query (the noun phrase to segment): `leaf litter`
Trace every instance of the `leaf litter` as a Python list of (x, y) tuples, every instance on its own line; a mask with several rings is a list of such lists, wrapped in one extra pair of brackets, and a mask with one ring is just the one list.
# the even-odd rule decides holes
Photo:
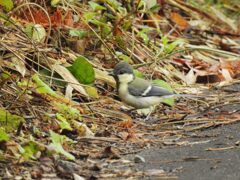
[[(221, 2), (226, 8), (220, 9), (216, 6), (211, 5), (211, 12), (205, 11), (188, 2), (167, 0), (163, 1), (134, 1), (130, 4), (119, 1), (99, 1), (81, 2), (51, 1), (51, 5), (39, 0), (30, 2), (16, 1), (13, 8), (11, 0), (4, 4), (0, 4), (1, 16), (0, 22), (1, 40), (0, 71), (1, 75), (0, 84), (1, 129), (0, 144), (1, 169), (0, 173), (1, 177), (12, 178), (26, 178), (99, 179), (155, 177), (173, 179), (178, 177), (173, 173), (168, 173), (161, 169), (153, 169), (149, 171), (140, 171), (134, 168), (134, 161), (126, 160), (126, 155), (134, 154), (145, 148), (157, 146), (182, 146), (206, 142), (189, 142), (184, 135), (188, 132), (197, 132), (205, 129), (239, 122), (239, 91), (228, 91), (239, 86), (240, 51), (239, 38), (239, 4), (230, 5), (225, 2)], [(133, 111), (130, 113), (121, 111), (123, 105), (118, 99), (114, 91), (115, 84), (113, 80), (108, 74), (119, 60), (127, 61), (133, 65), (139, 76), (155, 81), (179, 93), (197, 94), (204, 97), (198, 100), (187, 98), (167, 102), (168, 106), (157, 106), (148, 121), (144, 121), (142, 115)], [(209, 151), (235, 149), (235, 145), (223, 148), (216, 149), (209, 147)], [(17, 117), (25, 120), (13, 126), (12, 117)], [(234, 15), (232, 19), (227, 16), (225, 11)], [(13, 128), (12, 132), (6, 131), (9, 127)], [(67, 84), (72, 87), (66, 90)], [(50, 73), (43, 73), (42, 69)]]

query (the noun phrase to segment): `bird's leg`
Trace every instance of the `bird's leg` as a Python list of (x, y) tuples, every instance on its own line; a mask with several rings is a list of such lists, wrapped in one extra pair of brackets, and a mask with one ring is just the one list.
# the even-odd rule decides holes
[(154, 110), (156, 108), (154, 106), (150, 106), (152, 107), (142, 109), (138, 109), (137, 112), (145, 117), (144, 120), (145, 121), (149, 120), (149, 118)]
[(144, 120), (145, 121), (149, 120), (150, 115), (151, 115), (153, 111), (152, 108)]
[(149, 120), (150, 117), (153, 112), (154, 112), (155, 108), (156, 107), (152, 106), (149, 108), (150, 110), (148, 114), (144, 120), (146, 121)]

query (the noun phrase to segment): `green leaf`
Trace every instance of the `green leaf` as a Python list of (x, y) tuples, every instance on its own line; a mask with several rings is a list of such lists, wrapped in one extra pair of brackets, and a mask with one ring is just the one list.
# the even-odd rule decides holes
[(116, 43), (122, 48), (126, 48), (126, 43), (121, 35), (117, 35), (115, 38)]
[(60, 128), (62, 129), (60, 130), (64, 130), (64, 129), (72, 131), (73, 130), (71, 126), (68, 122), (66, 118), (64, 118), (61, 114), (57, 113), (56, 116), (57, 120), (58, 118)]
[(10, 72), (6, 71), (2, 71), (4, 72), (1, 72), (1, 77), (5, 80), (10, 78), (11, 76)]
[(45, 69), (41, 69), (39, 72), (39, 74), (40, 74), (43, 81), (48, 84), (52, 83), (53, 86), (64, 87), (68, 86), (67, 85), (67, 82), (63, 80), (63, 79), (60, 75), (55, 72), (52, 73), (50, 70)]
[(145, 44), (148, 44), (149, 40), (148, 34), (147, 33), (152, 30), (152, 28), (146, 27), (142, 29), (137, 35), (142, 38)]
[(64, 144), (64, 142), (71, 141), (70, 139), (65, 136), (61, 135), (58, 134), (50, 130), (50, 137), (52, 141), (52, 142), (49, 146), (56, 152), (63, 155), (68, 159), (71, 160), (75, 160), (75, 157), (74, 156), (63, 149), (62, 144)]
[(99, 96), (96, 88), (91, 86), (86, 86), (85, 89), (87, 93), (90, 97), (97, 98), (99, 98)]
[(161, 39), (164, 46), (166, 46), (168, 44), (169, 40), (167, 36), (163, 36)]
[(83, 38), (88, 36), (93, 33), (90, 33), (90, 32), (78, 29), (72, 29), (69, 31), (69, 35), (73, 37), (76, 37)]
[(14, 5), (12, 0), (0, 0), (0, 6), (3, 6), (4, 7), (6, 11), (8, 11), (13, 10), (11, 9), (15, 6)]
[(145, 0), (146, 5), (148, 9), (150, 9), (157, 5), (157, 0)]
[(89, 2), (88, 3), (94, 11), (102, 10), (106, 10), (106, 8), (94, 2), (91, 1)]
[(32, 36), (33, 40), (36, 40), (37, 42), (41, 42), (45, 39), (46, 35), (46, 33), (45, 29), (42, 25), (38, 24), (35, 24), (33, 27), (33, 32)]
[(0, 142), (7, 141), (10, 139), (8, 134), (6, 132), (4, 127), (0, 127)]
[(57, 108), (58, 113), (59, 113), (65, 117), (66, 119), (71, 120), (81, 120), (81, 115), (78, 109), (77, 109), (65, 104), (56, 102), (52, 102), (51, 104), (55, 107), (56, 110)]
[(83, 14), (84, 19), (89, 22), (90, 20), (94, 19), (97, 14), (96, 12), (87, 12)]
[(126, 55), (121, 52), (118, 52), (117, 50), (116, 54), (119, 59), (125, 61), (129, 63), (131, 60), (131, 58), (130, 57)]
[(38, 42), (40, 42), (44, 41), (44, 40), (46, 36), (46, 32), (45, 28), (41, 25), (40, 24), (36, 24), (28, 23), (25, 28), (25, 31), (29, 37)]
[(32, 141), (31, 141), (26, 145), (24, 146), (21, 152), (21, 153), (25, 160), (32, 159), (36, 160), (34, 159), (36, 159), (35, 156), (37, 153), (38, 152), (40, 151), (40, 147), (39, 146), (36, 142)]
[[(154, 80), (153, 83), (171, 92), (173, 92), (173, 91), (170, 85), (166, 82), (162, 80)], [(174, 98), (167, 98), (162, 101), (162, 102), (169, 105), (169, 106), (173, 106), (174, 104)]]
[(97, 26), (104, 27), (106, 26), (106, 23), (104, 22), (102, 22), (96, 19), (92, 19), (91, 21), (90, 19), (90, 22)]
[(24, 118), (16, 115), (11, 114), (11, 113), (6, 110), (2, 108), (0, 108), (0, 126), (4, 128), (6, 132), (11, 132), (17, 130), (17, 129), (19, 126), (21, 122), (25, 122)]
[(56, 7), (56, 5), (61, 1), (59, 0), (51, 0), (51, 6)]
[(102, 36), (105, 37), (109, 35), (110, 34), (112, 29), (106, 24), (107, 25), (103, 26), (101, 33)]
[(116, 20), (117, 18), (117, 17), (109, 13), (105, 12), (104, 11), (104, 15), (103, 13), (104, 17), (107, 17), (107, 19)]
[(171, 53), (177, 46), (180, 46), (184, 44), (185, 43), (183, 39), (176, 39), (178, 40), (174, 41), (166, 46), (165, 48), (165, 52), (167, 53)]
[(72, 65), (73, 66), (68, 67), (68, 69), (79, 82), (83, 84), (92, 84), (95, 79), (95, 74), (94, 70), (92, 66), (85, 57), (81, 56), (77, 58)]
[(48, 94), (55, 97), (59, 97), (58, 96), (55, 91), (54, 91), (46, 84), (41, 80), (37, 74), (36, 74), (32, 76), (32, 78), (35, 82), (37, 86), (36, 91), (41, 94)]
[(140, 0), (139, 4), (138, 2), (138, 7), (137, 8), (138, 10), (143, 9), (144, 9), (145, 5), (146, 7), (146, 2), (144, 0)]
[(134, 73), (136, 77), (143, 78), (143, 76), (142, 72), (138, 71), (139, 70), (134, 70)]
[(110, 6), (116, 10), (119, 10), (117, 9), (121, 8), (121, 3), (120, 3), (116, 0), (105, 0), (105, 2), (107, 2)]

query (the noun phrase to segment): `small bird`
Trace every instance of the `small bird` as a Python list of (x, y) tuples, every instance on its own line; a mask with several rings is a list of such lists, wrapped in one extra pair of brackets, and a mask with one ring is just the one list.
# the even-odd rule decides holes
[(124, 61), (122, 61), (117, 64), (114, 68), (113, 72), (108, 75), (110, 75), (114, 77), (115, 81), (116, 81), (118, 94), (121, 100), (125, 103), (137, 109), (149, 108), (150, 107), (158, 104), (162, 102), (163, 99), (176, 96), (181, 96), (185, 97), (189, 95), (181, 94), (176, 94), (165, 89), (146, 80), (139, 78), (134, 75), (133, 69), (131, 65)]

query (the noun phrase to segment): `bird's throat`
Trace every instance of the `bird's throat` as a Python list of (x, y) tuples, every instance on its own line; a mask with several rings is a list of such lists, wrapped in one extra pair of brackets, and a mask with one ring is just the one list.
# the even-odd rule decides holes
[(133, 81), (134, 79), (134, 75), (132, 74), (120, 74), (122, 75), (118, 75), (119, 84), (120, 83), (127, 84)]

